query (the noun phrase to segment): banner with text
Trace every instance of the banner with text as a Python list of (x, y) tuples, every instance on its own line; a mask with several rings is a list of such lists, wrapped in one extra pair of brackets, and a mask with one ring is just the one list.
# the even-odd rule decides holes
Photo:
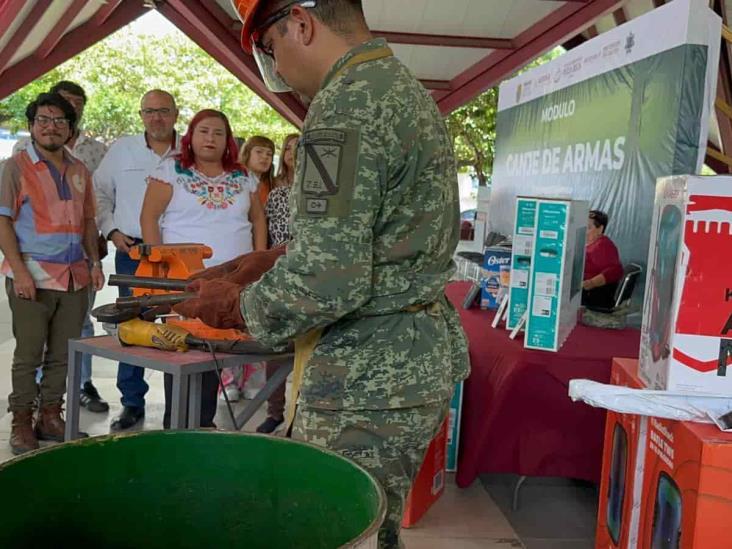
[(592, 208), (608, 212), (610, 219), (607, 233), (617, 244), (623, 261), (646, 263), (656, 178), (663, 175), (699, 173), (705, 155), (709, 121), (715, 96), (721, 27), (721, 21), (704, 0), (676, 0), (579, 46), (557, 59), (500, 85), (496, 149), (489, 220), (490, 230), (509, 235), (512, 231), (516, 196), (562, 197), (589, 201)]

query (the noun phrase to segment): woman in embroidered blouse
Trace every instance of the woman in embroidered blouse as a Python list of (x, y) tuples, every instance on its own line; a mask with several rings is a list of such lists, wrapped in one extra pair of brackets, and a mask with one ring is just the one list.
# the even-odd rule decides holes
[[(164, 160), (148, 179), (148, 185), (140, 218), (144, 243), (152, 244), (194, 242), (206, 244), (212, 248), (213, 256), (205, 261), (206, 267), (213, 266), (254, 250), (265, 250), (267, 245), (266, 219), (257, 194), (255, 181), (237, 162), (237, 149), (228, 120), (223, 113), (206, 109), (195, 115), (181, 142), (181, 154)], [(218, 381), (215, 371), (203, 374), (201, 426), (211, 428), (216, 410), (216, 396)], [(169, 407), (172, 377), (165, 375), (166, 402), (165, 427), (169, 425)]]
[(257, 190), (261, 204), (264, 208), (270, 191), (274, 188), (273, 158), (275, 150), (275, 143), (270, 139), (263, 136), (252, 136), (246, 141), (239, 154), (239, 162), (243, 166), (254, 176), (257, 182)]

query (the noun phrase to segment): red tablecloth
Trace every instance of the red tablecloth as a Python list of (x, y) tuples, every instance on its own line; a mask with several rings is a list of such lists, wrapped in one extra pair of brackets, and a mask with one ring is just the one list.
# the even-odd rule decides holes
[(447, 294), (460, 313), (462, 322), (469, 339), (472, 372), (465, 383), (457, 482), (460, 487), (467, 487), (481, 473), (512, 473), (531, 476), (554, 476), (599, 481), (601, 468), (605, 411), (580, 403), (573, 403), (568, 396), (569, 379), (584, 378), (609, 383), (612, 357), (638, 357), (640, 334), (637, 329), (607, 330), (578, 325), (558, 353), (523, 349), (523, 334), (510, 341), (507, 330), (490, 328), (493, 312), (476, 309), (462, 309), (462, 301), (469, 287), (468, 282), (454, 282), (447, 287)]

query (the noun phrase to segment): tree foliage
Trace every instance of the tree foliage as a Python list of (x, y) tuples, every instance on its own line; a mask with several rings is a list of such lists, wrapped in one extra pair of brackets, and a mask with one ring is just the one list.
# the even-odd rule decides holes
[[(496, 123), (498, 100), (498, 88), (494, 87), (488, 90), (453, 112), (446, 119), (448, 130), (451, 136), (459, 170), (469, 169), (470, 173), (477, 179), (480, 186), (489, 184), (493, 169), (496, 137)], [(531, 63), (521, 70), (519, 74), (554, 59), (563, 53), (563, 48), (556, 48)]]
[(286, 134), (296, 131), (294, 127), (222, 66), (180, 32), (159, 36), (134, 34), (130, 29), (123, 29), (46, 74), (0, 102), (0, 123), (15, 131), (26, 127), (24, 112), (27, 104), (39, 93), (47, 90), (56, 82), (63, 79), (75, 81), (84, 88), (88, 97), (83, 123), (85, 132), (108, 143), (122, 135), (140, 133), (143, 127), (138, 113), (140, 98), (148, 89), (159, 88), (168, 90), (176, 97), (180, 111), (178, 130), (183, 131), (194, 114), (205, 107), (223, 111), (229, 118), (236, 135), (243, 137), (259, 134), (269, 137), (279, 144)]

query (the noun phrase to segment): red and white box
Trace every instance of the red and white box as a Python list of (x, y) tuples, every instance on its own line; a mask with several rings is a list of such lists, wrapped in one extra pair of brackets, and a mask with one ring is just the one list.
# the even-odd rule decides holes
[(728, 255), (732, 250), (732, 177), (675, 176), (657, 180), (657, 184), (648, 263), (640, 354), (640, 377), (650, 388), (688, 393), (732, 395), (732, 276)]
[(427, 450), (424, 461), (415, 479), (405, 505), (405, 509), (401, 527), (408, 528), (415, 525), (427, 511), (440, 497), (444, 493), (447, 455), (448, 422), (446, 418)]

